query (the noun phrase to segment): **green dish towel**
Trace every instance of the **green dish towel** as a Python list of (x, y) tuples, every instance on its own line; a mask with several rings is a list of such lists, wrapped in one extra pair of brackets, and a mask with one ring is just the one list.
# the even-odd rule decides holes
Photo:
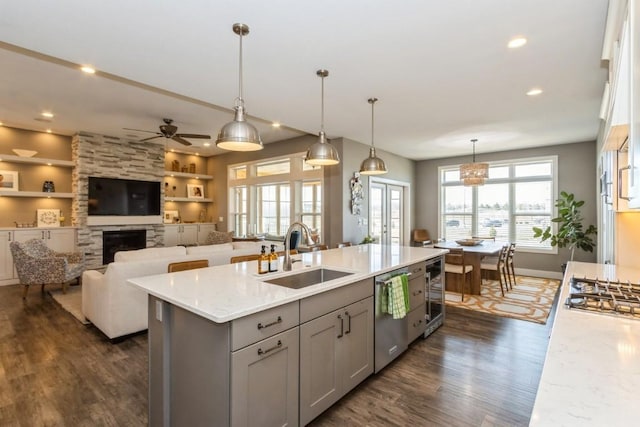
[(409, 302), (408, 279), (406, 274), (402, 274), (393, 277), (385, 282), (385, 286), (382, 294), (382, 311), (392, 315), (393, 319), (400, 319), (405, 317), (409, 310)]

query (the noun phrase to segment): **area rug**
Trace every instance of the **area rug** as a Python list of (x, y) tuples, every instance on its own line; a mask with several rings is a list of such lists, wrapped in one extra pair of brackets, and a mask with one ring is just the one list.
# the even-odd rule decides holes
[(499, 281), (495, 280), (483, 280), (481, 295), (471, 295), (465, 294), (465, 300), (461, 303), (461, 294), (452, 292), (446, 292), (446, 304), (462, 308), (484, 312), (504, 317), (508, 317), (543, 324), (547, 321), (560, 281), (551, 279), (522, 276), (516, 276), (516, 284), (502, 297)]
[(88, 324), (90, 323), (84, 316), (82, 312), (82, 290), (81, 286), (69, 286), (65, 295), (61, 289), (50, 290), (49, 293), (56, 302), (64, 309), (71, 314), (83, 324)]

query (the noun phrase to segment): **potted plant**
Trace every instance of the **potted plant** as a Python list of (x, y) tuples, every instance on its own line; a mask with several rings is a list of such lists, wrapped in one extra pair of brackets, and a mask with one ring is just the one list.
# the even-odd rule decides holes
[(585, 202), (576, 200), (574, 194), (562, 191), (559, 199), (557, 199), (555, 205), (558, 209), (558, 216), (550, 221), (558, 224), (558, 229), (556, 234), (551, 234), (551, 227), (549, 226), (544, 230), (538, 227), (533, 227), (534, 234), (533, 238), (541, 238), (541, 243), (549, 239), (552, 246), (557, 246), (561, 248), (569, 247), (571, 254), (570, 260), (573, 261), (574, 253), (576, 248), (580, 249), (586, 252), (592, 252), (596, 244), (592, 237), (597, 234), (597, 228), (593, 225), (589, 225), (585, 230), (583, 224), (584, 219), (580, 211)]

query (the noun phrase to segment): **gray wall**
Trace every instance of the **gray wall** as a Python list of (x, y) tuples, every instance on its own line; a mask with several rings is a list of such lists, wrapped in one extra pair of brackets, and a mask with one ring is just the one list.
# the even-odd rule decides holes
[[(507, 151), (477, 155), (476, 161), (494, 161), (553, 155), (558, 155), (558, 190), (574, 193), (578, 199), (586, 201), (582, 211), (586, 224), (597, 224), (597, 170), (596, 141), (559, 145), (530, 149)], [(416, 228), (424, 228), (430, 231), (432, 237), (438, 236), (439, 215), (438, 208), (438, 167), (448, 165), (464, 163), (470, 161), (470, 156), (420, 161), (416, 165), (416, 184), (421, 190), (416, 193), (416, 216), (414, 222)], [(560, 265), (571, 257), (567, 249), (560, 249), (558, 255), (550, 255), (518, 252), (514, 261), (517, 268), (556, 272), (560, 270)], [(576, 251), (574, 261), (596, 262), (596, 253), (586, 253), (582, 251)]]
[[(331, 144), (335, 146), (341, 156), (341, 164), (323, 168), (324, 178), (324, 242), (333, 248), (338, 242), (348, 241), (358, 244), (367, 233), (367, 227), (358, 225), (358, 216), (351, 215), (350, 195), (350, 180), (355, 172), (359, 170), (360, 164), (369, 154), (369, 146), (346, 138), (331, 139)], [(317, 141), (317, 135), (306, 135), (298, 138), (266, 144), (264, 150), (244, 153), (232, 152), (210, 158), (208, 164), (208, 173), (214, 176), (211, 190), (214, 196), (213, 215), (216, 220), (221, 216), (225, 218), (225, 222), (218, 224), (218, 230), (227, 230), (227, 166), (233, 164), (286, 155), (297, 152), (305, 152), (309, 146)], [(378, 150), (376, 154), (386, 162), (389, 172), (383, 178), (408, 182), (413, 190), (413, 178), (415, 174), (415, 162), (383, 151)], [(362, 176), (364, 195), (361, 218), (368, 219), (368, 178)], [(411, 191), (409, 206), (413, 206), (414, 195)], [(410, 212), (410, 218), (414, 217), (413, 208)], [(410, 223), (409, 229), (414, 225)]]

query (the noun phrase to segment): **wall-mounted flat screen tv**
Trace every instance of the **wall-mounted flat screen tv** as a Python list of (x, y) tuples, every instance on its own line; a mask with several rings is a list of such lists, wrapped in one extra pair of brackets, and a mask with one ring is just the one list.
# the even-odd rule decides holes
[(88, 177), (88, 216), (157, 216), (161, 214), (161, 183), (157, 182), (99, 177)]

